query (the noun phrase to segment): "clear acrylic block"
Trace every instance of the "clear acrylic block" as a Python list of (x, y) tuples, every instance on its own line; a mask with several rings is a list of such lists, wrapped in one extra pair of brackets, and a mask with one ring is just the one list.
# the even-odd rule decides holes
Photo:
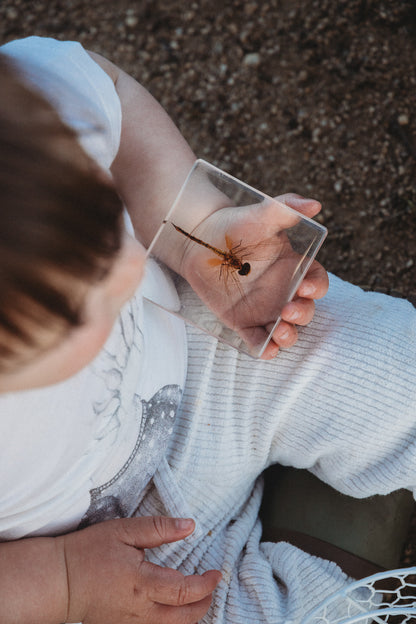
[(149, 247), (148, 254), (169, 263), (169, 257), (178, 257), (191, 288), (179, 274), (172, 276), (180, 296), (173, 307), (166, 307), (157, 296), (151, 298), (152, 302), (179, 316), (225, 343), (256, 358), (261, 358), (280, 319), (283, 306), (292, 299), (327, 234), (326, 228), (282, 203), (253, 188), (200, 158), (195, 163), (165, 219)]

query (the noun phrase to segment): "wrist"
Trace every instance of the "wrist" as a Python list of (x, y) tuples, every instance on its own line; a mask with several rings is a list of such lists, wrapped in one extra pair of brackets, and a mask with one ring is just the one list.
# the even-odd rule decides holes
[(169, 267), (187, 279), (187, 273), (191, 273), (195, 270), (194, 263), (195, 257), (198, 258), (198, 253), (194, 253), (196, 248), (192, 241), (197, 242), (206, 234), (209, 239), (217, 236), (216, 223), (224, 217), (218, 219), (218, 215), (223, 213), (223, 209), (229, 207), (230, 201), (227, 196), (208, 180), (204, 180), (183, 187), (182, 193), (177, 197), (174, 210), (169, 213), (163, 222), (152, 244), (151, 252)]
[(60, 622), (71, 622), (70, 615), (70, 586), (65, 546), (65, 535), (55, 538), (55, 548), (57, 561), (59, 562), (58, 566), (59, 570), (59, 585), (61, 589), (60, 596), (60, 609), (62, 614)]
[(24, 539), (0, 544), (0, 619), (1, 623), (26, 624), (38, 622), (45, 624), (59, 624), (67, 621), (68, 589), (65, 561), (60, 550), (58, 538), (37, 538)]
[(64, 609), (64, 619), (59, 621), (68, 623), (83, 622), (87, 611), (87, 603), (88, 587), (82, 581), (78, 582), (83, 569), (83, 558), (88, 557), (88, 553), (85, 544), (79, 543), (80, 532), (74, 532), (56, 538), (56, 547), (60, 561), (61, 577), (65, 579), (65, 589), (62, 602)]

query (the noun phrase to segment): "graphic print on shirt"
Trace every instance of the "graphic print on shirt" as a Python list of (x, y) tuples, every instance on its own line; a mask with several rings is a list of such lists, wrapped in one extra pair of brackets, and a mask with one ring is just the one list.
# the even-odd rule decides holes
[(164, 387), (155, 394), (150, 401), (141, 401), (143, 409), (140, 431), (133, 451), (122, 469), (108, 482), (90, 491), (91, 501), (90, 506), (80, 524), (78, 528), (83, 528), (91, 524), (109, 519), (133, 516), (141, 499), (144, 489), (152, 477), (164, 454), (169, 437), (173, 430), (173, 424), (182, 394), (179, 385), (169, 385)]
[[(144, 490), (164, 455), (182, 395), (181, 387), (174, 383), (163, 383), (163, 377), (159, 387), (155, 385), (153, 397), (150, 390), (146, 401), (139, 393), (144, 391), (142, 382), (146, 375), (143, 366), (143, 334), (141, 330), (141, 306), (133, 299), (122, 311), (110, 337), (93, 366), (95, 377), (100, 380), (100, 391), (93, 404), (94, 418), (99, 424), (96, 430), (94, 444), (104, 458), (106, 466), (106, 476), (94, 483), (98, 485), (90, 490), (90, 504), (79, 525), (83, 527), (106, 519), (128, 517), (134, 514)], [(110, 466), (115, 457), (119, 457), (115, 464), (113, 476)]]

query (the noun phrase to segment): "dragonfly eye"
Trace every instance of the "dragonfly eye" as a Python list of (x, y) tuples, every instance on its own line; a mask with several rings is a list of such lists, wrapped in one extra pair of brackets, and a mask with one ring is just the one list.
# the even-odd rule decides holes
[(244, 276), (248, 275), (251, 269), (251, 265), (247, 262), (242, 265), (242, 267), (238, 270), (238, 274)]

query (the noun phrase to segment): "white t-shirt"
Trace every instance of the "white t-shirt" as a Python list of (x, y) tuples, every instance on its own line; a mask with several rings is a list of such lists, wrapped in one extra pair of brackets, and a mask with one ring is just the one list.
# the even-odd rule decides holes
[[(14, 539), (30, 534), (56, 534), (105, 518), (131, 515), (137, 507), (140, 493), (151, 478), (164, 454), (182, 394), (186, 369), (186, 342), (183, 322), (143, 298), (151, 291), (157, 291), (169, 306), (175, 305), (176, 293), (168, 277), (155, 262), (149, 261), (143, 282), (136, 294), (124, 307), (105, 346), (92, 363), (67, 381), (46, 388), (0, 395), (0, 539)], [(0, 49), (16, 64), (25, 82), (45, 95), (58, 111), (64, 121), (75, 129), (84, 148), (105, 170), (109, 168), (118, 150), (121, 126), (121, 107), (113, 82), (78, 43), (32, 37), (7, 44)]]

